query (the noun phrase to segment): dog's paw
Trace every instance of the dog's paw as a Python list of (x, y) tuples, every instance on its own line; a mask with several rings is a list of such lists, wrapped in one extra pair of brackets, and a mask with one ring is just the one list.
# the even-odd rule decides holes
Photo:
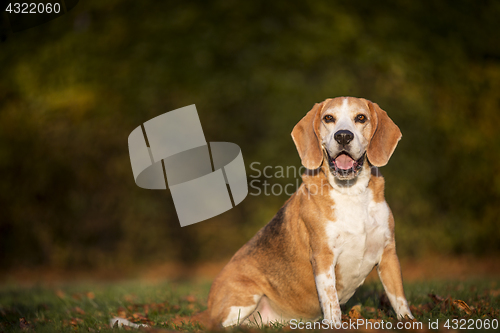
[(409, 321), (413, 322), (417, 321), (411, 313), (412, 312), (407, 312), (409, 313), (406, 313), (398, 315), (398, 320), (400, 321), (407, 322)]

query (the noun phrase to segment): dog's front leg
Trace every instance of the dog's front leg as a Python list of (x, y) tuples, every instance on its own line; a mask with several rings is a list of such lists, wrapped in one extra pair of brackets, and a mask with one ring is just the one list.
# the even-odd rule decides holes
[(378, 274), (393, 308), (397, 315), (398, 319), (406, 319), (404, 318), (414, 319), (414, 318), (409, 308), (404, 292), (402, 280), (402, 275), (399, 261), (397, 256), (394, 241), (385, 247), (381, 260), (377, 268)]
[(336, 288), (335, 269), (335, 265), (336, 259), (333, 252), (326, 246), (315, 250), (313, 246), (313, 256), (312, 261), (315, 279), (315, 282), (324, 319), (335, 324), (341, 322), (341, 311)]

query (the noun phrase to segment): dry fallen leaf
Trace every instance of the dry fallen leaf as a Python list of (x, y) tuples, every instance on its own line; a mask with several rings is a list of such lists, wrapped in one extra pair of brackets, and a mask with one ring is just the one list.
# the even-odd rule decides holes
[(500, 289), (496, 289), (498, 290), (491, 290), (490, 293), (491, 296), (496, 297), (500, 296)]
[(410, 311), (411, 311), (413, 315), (418, 315), (418, 316), (422, 315), (422, 311), (421, 313), (420, 309), (413, 305), (410, 305)]
[(430, 294), (427, 295), (433, 300), (435, 304), (438, 304), (444, 301), (445, 299), (442, 297), (438, 295), (430, 293)]
[(65, 298), (66, 296), (66, 294), (61, 290), (59, 289), (55, 291), (56, 296), (58, 296), (60, 298)]
[(372, 307), (364, 307), (364, 309), (365, 311), (370, 313), (374, 313), (376, 312), (376, 308)]
[(82, 297), (83, 296), (79, 293), (76, 293), (72, 295), (72, 298), (76, 300), (80, 300)]
[(23, 317), (22, 317), (20, 318), (19, 319), (19, 323), (21, 330), (30, 330), (31, 328), (31, 326), (27, 320)]
[(456, 300), (452, 303), (461, 310), (466, 312), (469, 315), (473, 313), (473, 311), (471, 309), (464, 301), (460, 300)]
[(436, 305), (433, 303), (425, 303), (427, 304), (419, 305), (418, 308), (421, 312), (428, 312), (432, 310)]
[(450, 306), (452, 311), (454, 310), (453, 301), (454, 300), (450, 297), (447, 297), (444, 301), (440, 303), (440, 308), (442, 313), (444, 313), (450, 310)]
[(122, 307), (119, 307), (117, 311), (118, 317), (126, 318), (124, 317), (126, 317), (126, 309)]
[(184, 298), (184, 299), (190, 303), (192, 303), (196, 302), (196, 298), (194, 296), (190, 295), (189, 295)]
[(148, 321), (148, 318), (144, 315), (141, 313), (140, 313), (137, 312), (132, 314), (132, 318), (137, 321), (138, 320), (144, 322), (144, 321)]
[(73, 326), (78, 326), (79, 324), (83, 324), (83, 320), (79, 318), (71, 318), (70, 323)]
[(74, 308), (74, 311), (82, 315), (86, 314), (85, 313), (85, 311), (79, 307), (78, 306)]
[(93, 299), (95, 298), (95, 294), (92, 292), (88, 292), (87, 291), (86, 296), (88, 299)]
[(361, 306), (359, 305), (354, 305), (349, 312), (349, 317), (352, 319), (363, 319), (363, 317), (360, 312), (361, 310)]
[(195, 316), (190, 317), (186, 316), (176, 316), (170, 320), (170, 323), (172, 323), (177, 326), (181, 326), (183, 324), (191, 324), (195, 325), (196, 324), (200, 324), (198, 320), (195, 317)]

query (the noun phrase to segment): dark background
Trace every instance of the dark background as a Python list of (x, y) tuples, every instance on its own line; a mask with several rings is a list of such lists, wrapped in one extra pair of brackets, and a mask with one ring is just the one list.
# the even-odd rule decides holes
[[(250, 167), (251, 162), (261, 162), (260, 166), (300, 166), (300, 161), (290, 136), (291, 129), (317, 101), (343, 95), (363, 97), (378, 103), (399, 126), (404, 136), (387, 167), (381, 169), (386, 179), (386, 197), (395, 215), (398, 252), (402, 258), (469, 255), (478, 257), (500, 253), (500, 131), (500, 1), (337, 1), (325, 0), (297, 3), (290, 1), (82, 1), (66, 15), (28, 30), (8, 34), (0, 49), (0, 267), (6, 270), (22, 267), (73, 268), (110, 268), (165, 262), (201, 263), (226, 259), (273, 217), (288, 196), (249, 196), (238, 207), (215, 218), (181, 229), (169, 191), (144, 190), (135, 185), (128, 155), (127, 137), (139, 125), (159, 114), (196, 103), (207, 141), (231, 141), (241, 146), (248, 176), (257, 174)], [(292, 177), (268, 179), (269, 184), (296, 182)]]

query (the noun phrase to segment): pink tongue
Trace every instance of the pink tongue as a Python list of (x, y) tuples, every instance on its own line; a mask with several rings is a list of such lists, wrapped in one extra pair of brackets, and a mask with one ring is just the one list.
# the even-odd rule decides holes
[(347, 170), (348, 169), (352, 168), (354, 164), (354, 160), (352, 158), (345, 154), (343, 154), (338, 157), (337, 157), (335, 161), (338, 168)]

